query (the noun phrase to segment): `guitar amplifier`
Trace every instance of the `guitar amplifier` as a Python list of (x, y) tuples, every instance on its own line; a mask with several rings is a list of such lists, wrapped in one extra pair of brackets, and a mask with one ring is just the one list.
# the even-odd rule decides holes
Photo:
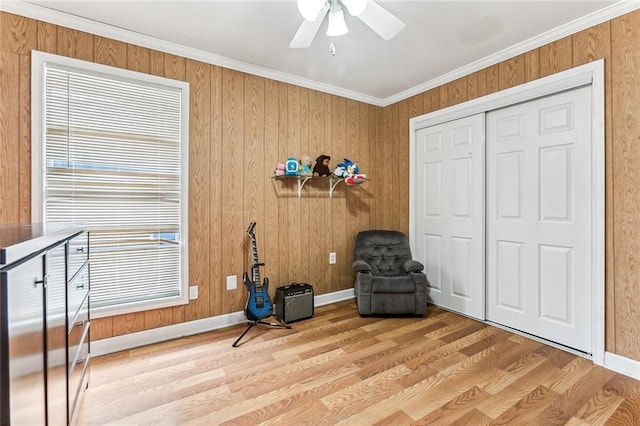
[(293, 322), (313, 317), (314, 313), (314, 295), (313, 288), (310, 284), (300, 283), (293, 283), (289, 285), (276, 288), (274, 315), (285, 323)]

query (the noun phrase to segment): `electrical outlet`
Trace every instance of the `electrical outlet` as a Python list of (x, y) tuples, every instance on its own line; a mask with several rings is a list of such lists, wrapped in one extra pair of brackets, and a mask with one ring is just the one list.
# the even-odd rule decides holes
[(189, 288), (189, 298), (190, 300), (197, 299), (198, 297), (198, 286), (196, 285), (190, 285)]
[(330, 252), (329, 255), (329, 264), (336, 264), (336, 252)]
[(226, 281), (227, 290), (233, 290), (237, 289), (237, 276), (235, 275), (231, 275), (233, 276), (227, 276)]

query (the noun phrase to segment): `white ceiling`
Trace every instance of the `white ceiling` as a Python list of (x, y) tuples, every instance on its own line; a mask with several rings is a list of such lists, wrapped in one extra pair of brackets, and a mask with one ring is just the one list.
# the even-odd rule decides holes
[(376, 1), (406, 23), (407, 27), (391, 41), (384, 41), (358, 19), (345, 13), (349, 33), (335, 39), (336, 56), (330, 55), (325, 21), (310, 48), (293, 50), (288, 46), (302, 20), (294, 0), (269, 1), (162, 0), (24, 0), (46, 13), (49, 8), (123, 29), (168, 42), (173, 46), (187, 47), (189, 51), (211, 56), (211, 62), (223, 65), (228, 58), (232, 68), (250, 70), (254, 68), (262, 75), (271, 73), (283, 81), (299, 80), (302, 86), (325, 86), (335, 93), (381, 105), (430, 81), (452, 73), (464, 66), (490, 57), (578, 19), (594, 13), (600, 13), (617, 0), (521, 0), (485, 1), (481, 0), (417, 1)]

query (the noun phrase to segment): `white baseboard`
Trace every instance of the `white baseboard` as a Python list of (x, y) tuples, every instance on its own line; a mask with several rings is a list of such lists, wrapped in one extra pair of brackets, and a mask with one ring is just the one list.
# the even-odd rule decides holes
[[(239, 311), (213, 317), (186, 322), (109, 338), (98, 340), (91, 342), (91, 353), (94, 357), (173, 339), (223, 328), (243, 323), (247, 320), (243, 311)], [(354, 298), (354, 289), (348, 289), (331, 293), (314, 296), (314, 306), (321, 306)]]
[(604, 361), (604, 367), (611, 370), (624, 375), (640, 380), (640, 361), (637, 361), (608, 352), (605, 352)]
[(353, 288), (339, 291), (320, 295), (314, 297), (314, 306), (323, 306), (329, 304), (351, 299), (355, 297)]

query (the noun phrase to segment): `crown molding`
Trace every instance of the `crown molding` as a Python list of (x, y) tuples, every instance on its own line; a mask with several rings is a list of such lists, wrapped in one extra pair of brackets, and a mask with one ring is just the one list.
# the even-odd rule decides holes
[(73, 15), (17, 0), (0, 0), (0, 10), (26, 17), (125, 42), (226, 68), (331, 94), (381, 107), (385, 107), (447, 83), (567, 36), (612, 19), (640, 8), (640, 0), (621, 0), (607, 7), (476, 61), (386, 98), (380, 98), (353, 91), (286, 73), (277, 71), (174, 43)]
[(170, 42), (132, 31), (77, 16), (18, 0), (0, 0), (0, 10), (22, 16), (116, 40), (206, 63), (254, 75), (319, 91), (378, 106), (382, 106), (380, 98), (349, 90), (282, 72), (236, 60), (201, 50)]
[(471, 63), (399, 93), (381, 100), (381, 106), (388, 106), (447, 83), (509, 59), (578, 32), (636, 10), (640, 8), (640, 0), (620, 0), (612, 5), (536, 36), (491, 55)]

